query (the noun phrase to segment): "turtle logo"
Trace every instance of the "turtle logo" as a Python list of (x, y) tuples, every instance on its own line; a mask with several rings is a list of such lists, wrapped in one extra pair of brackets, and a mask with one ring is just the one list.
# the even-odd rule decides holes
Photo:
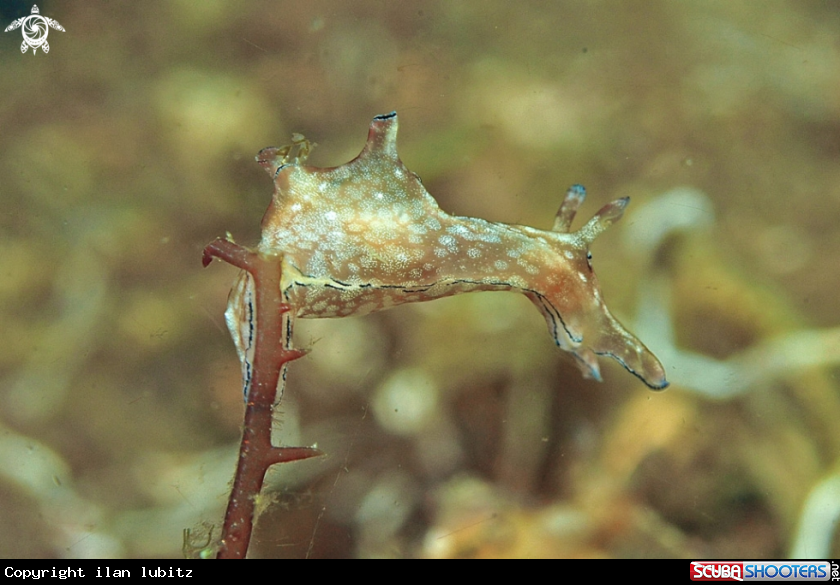
[(21, 52), (26, 53), (31, 46), (34, 55), (40, 47), (44, 53), (49, 53), (49, 45), (47, 41), (49, 27), (65, 33), (65, 29), (55, 20), (40, 15), (37, 5), (33, 5), (30, 15), (13, 21), (5, 30), (5, 33), (22, 27), (23, 42), (21, 46)]

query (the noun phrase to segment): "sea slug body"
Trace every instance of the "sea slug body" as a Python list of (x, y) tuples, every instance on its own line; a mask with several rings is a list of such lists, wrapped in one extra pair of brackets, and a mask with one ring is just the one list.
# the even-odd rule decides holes
[[(396, 141), (398, 122), (396, 113), (374, 117), (364, 149), (354, 160), (335, 168), (317, 168), (302, 164), (311, 145), (297, 134), (298, 158), (290, 159), (290, 147), (263, 149), (256, 158), (272, 177), (276, 190), (262, 223), (261, 255), (283, 256), (281, 291), (295, 318), (322, 318), (361, 315), (412, 302), (422, 302), (462, 293), (480, 291), (512, 291), (524, 294), (543, 314), (556, 345), (573, 354), (585, 377), (601, 380), (597, 356), (610, 356), (654, 390), (667, 387), (664, 369), (656, 357), (614, 318), (604, 303), (591, 262), (590, 245), (596, 237), (621, 217), (629, 199), (619, 199), (606, 205), (578, 231), (570, 231), (571, 224), (586, 195), (583, 187), (575, 184), (567, 192), (551, 231), (446, 214), (426, 190), (417, 175), (406, 168), (398, 156)], [(247, 394), (255, 321), (252, 277), (243, 271), (230, 296), (226, 318), (241, 359)], [(291, 346), (291, 325), (286, 342)]]

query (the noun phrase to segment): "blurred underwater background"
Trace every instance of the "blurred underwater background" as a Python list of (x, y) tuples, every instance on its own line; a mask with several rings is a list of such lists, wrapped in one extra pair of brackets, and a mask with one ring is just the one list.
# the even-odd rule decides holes
[[(243, 410), (239, 363), (222, 319), (236, 270), (220, 263), (201, 269), (202, 247), (228, 231), (239, 242), (255, 245), (273, 184), (252, 158), (264, 146), (285, 144), (294, 131), (319, 144), (308, 163), (330, 168), (358, 155), (373, 115), (400, 112), (399, 156), (447, 212), (548, 229), (569, 184), (583, 183), (589, 194), (575, 227), (612, 199), (632, 197), (624, 219), (593, 244), (594, 264), (609, 308), (662, 359), (672, 386), (654, 393), (612, 361), (602, 360), (603, 384), (583, 379), (568, 354), (555, 348), (539, 314), (521, 294), (467, 294), (354, 319), (297, 321), (296, 344), (313, 350), (291, 366), (275, 440), (285, 445), (318, 445), (328, 456), (272, 468), (251, 557), (648, 557), (709, 558), (840, 557), (836, 526), (840, 500), (840, 5), (822, 0), (748, 2), (584, 1), (311, 1), (64, 0), (39, 2), (40, 13), (65, 27), (48, 33), (49, 51), (21, 52), (21, 29), (0, 36), (0, 557), (180, 557), (217, 537), (237, 456)], [(0, 29), (31, 13), (28, 1), (0, 3)]]

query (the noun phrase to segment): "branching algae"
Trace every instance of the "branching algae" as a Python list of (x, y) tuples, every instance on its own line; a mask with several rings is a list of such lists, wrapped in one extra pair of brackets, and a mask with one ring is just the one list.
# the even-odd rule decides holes
[(282, 396), (285, 364), (303, 353), (292, 349), (293, 318), (327, 318), (366, 314), (413, 302), (421, 302), (473, 291), (511, 291), (523, 293), (542, 312), (556, 345), (573, 355), (585, 377), (601, 380), (598, 356), (610, 356), (654, 390), (667, 387), (664, 369), (655, 356), (611, 315), (604, 302), (591, 263), (590, 243), (622, 216), (629, 199), (620, 199), (606, 205), (577, 232), (569, 229), (586, 192), (581, 185), (569, 188), (550, 231), (449, 215), (442, 211), (420, 181), (399, 159), (396, 143), (398, 121), (396, 113), (374, 117), (364, 149), (354, 160), (335, 168), (317, 168), (303, 164), (312, 145), (300, 135), (293, 136), (293, 146), (263, 149), (256, 159), (274, 179), (275, 193), (262, 221), (262, 240), (254, 252), (225, 239), (216, 240), (205, 249), (205, 266), (215, 255), (243, 269), (229, 297), (226, 319), (242, 364), (247, 410), (240, 459), (218, 555), (244, 557), (253, 521), (253, 499), (261, 490), (263, 473), (271, 464), (319, 455), (318, 449), (273, 447), (270, 442), (271, 408)]

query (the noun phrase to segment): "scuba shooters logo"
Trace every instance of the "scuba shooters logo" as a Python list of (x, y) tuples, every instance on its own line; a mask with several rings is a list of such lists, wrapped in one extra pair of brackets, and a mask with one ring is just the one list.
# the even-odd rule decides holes
[(23, 42), (21, 46), (21, 52), (25, 54), (30, 47), (34, 55), (40, 47), (44, 53), (48, 53), (50, 49), (47, 39), (49, 27), (65, 33), (65, 30), (56, 20), (40, 15), (37, 5), (33, 5), (29, 16), (19, 18), (6, 27), (4, 32), (9, 32), (21, 27), (23, 38)]
[(837, 575), (837, 562), (818, 561), (693, 561), (690, 566), (690, 580), (695, 581), (823, 581), (836, 580), (831, 577)]

